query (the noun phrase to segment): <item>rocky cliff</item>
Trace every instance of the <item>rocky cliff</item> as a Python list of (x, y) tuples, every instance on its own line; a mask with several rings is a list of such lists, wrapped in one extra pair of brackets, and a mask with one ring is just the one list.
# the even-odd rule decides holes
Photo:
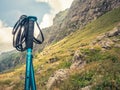
[(120, 6), (120, 0), (74, 0), (74, 1), (71, 6), (69, 10), (66, 18), (62, 26), (62, 28), (63, 28), (67, 27), (65, 28), (69, 29), (69, 31), (75, 30), (81, 28), (83, 28), (85, 25), (93, 20), (97, 19), (99, 17), (109, 11)]
[(45, 36), (45, 40), (44, 44), (39, 47), (38, 45), (36, 48), (37, 51), (38, 47), (40, 52), (42, 49), (43, 48), (47, 45), (51, 43), (54, 43), (62, 39), (66, 36), (67, 36), (72, 32), (77, 31), (75, 30), (81, 29), (87, 24), (91, 22), (91, 21), (96, 19), (104, 14), (109, 11), (120, 6), (120, 0), (74, 0), (70, 8), (64, 11), (62, 11), (56, 15), (53, 21), (53, 25), (50, 27), (43, 29), (43, 31)]

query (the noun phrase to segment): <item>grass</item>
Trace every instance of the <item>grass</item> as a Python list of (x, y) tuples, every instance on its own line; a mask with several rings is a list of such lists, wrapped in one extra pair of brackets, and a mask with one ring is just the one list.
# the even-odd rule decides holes
[[(71, 62), (73, 55), (74, 57), (74, 52), (79, 49), (80, 51), (81, 52), (86, 56), (85, 59), (87, 62), (87, 64), (84, 70), (82, 71), (74, 71), (70, 77), (65, 81), (61, 84), (60, 90), (78, 90), (78, 88), (84, 87), (88, 85), (93, 85), (93, 89), (91, 90), (105, 90), (105, 88), (109, 88), (114, 87), (111, 89), (115, 88), (120, 85), (119, 80), (120, 82), (120, 66), (120, 58), (119, 53), (120, 55), (120, 50), (115, 48), (113, 48), (110, 50), (103, 52), (102, 52), (100, 47), (94, 46), (94, 50), (91, 50), (89, 44), (98, 36), (104, 33), (113, 29), (120, 21), (120, 8), (119, 8), (117, 9), (116, 9), (107, 13), (96, 20), (88, 24), (84, 29), (80, 30), (78, 30), (75, 32), (66, 37), (62, 40), (46, 47), (43, 51), (44, 52), (38, 53), (36, 54), (34, 59), (35, 75), (36, 73), (37, 88), (42, 90), (46, 90), (46, 83), (51, 75), (53, 75), (54, 72), (59, 69), (69, 68), (72, 63)], [(18, 90), (23, 89), (24, 81), (24, 80), (21, 81), (19, 77), (21, 73), (24, 75), (25, 67), (25, 65), (22, 65), (22, 67), (18, 68), (11, 72), (3, 74), (0, 75), (0, 81), (2, 81), (0, 86), (1, 88), (1, 85), (4, 86), (8, 87), (9, 85), (5, 84), (6, 80), (10, 80), (10, 82), (14, 82), (15, 84), (13, 85), (15, 85), (13, 90), (15, 90), (16, 87), (17, 89)], [(45, 63), (51, 58), (55, 58), (53, 57), (57, 57), (58, 60), (56, 62), (52, 63)], [(37, 72), (40, 70), (40, 73)], [(115, 83), (115, 85), (111, 84), (114, 83)]]
[(104, 90), (108, 88), (108, 90), (110, 89), (111, 90), (119, 90), (120, 88), (120, 82), (119, 84), (120, 77), (119, 73), (120, 75), (119, 71), (120, 73), (120, 67), (119, 69), (120, 63), (120, 62), (113, 62), (111, 59), (108, 63), (108, 61), (103, 61), (105, 62), (101, 63), (101, 65), (99, 65), (97, 72), (96, 70), (96, 79), (98, 76), (97, 75), (101, 75), (101, 77), (102, 75), (101, 80), (97, 81), (98, 80), (94, 81), (96, 80), (93, 81), (97, 83), (94, 85), (92, 90)]
[[(86, 71), (88, 72), (80, 73), (76, 73), (70, 76), (68, 80), (64, 81), (60, 86), (60, 88), (59, 86), (60, 90), (78, 90), (83, 87), (90, 85), (92, 82), (92, 80), (94, 73), (93, 71)], [(67, 87), (66, 88), (66, 86), (67, 86)]]

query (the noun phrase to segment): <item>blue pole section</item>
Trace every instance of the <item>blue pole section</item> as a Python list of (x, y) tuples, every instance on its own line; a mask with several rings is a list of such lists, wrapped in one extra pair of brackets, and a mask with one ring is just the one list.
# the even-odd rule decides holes
[(36, 90), (36, 85), (34, 73), (33, 62), (31, 65), (31, 86), (32, 90)]
[(26, 72), (25, 85), (25, 90), (30, 90), (30, 78), (31, 74), (30, 76), (31, 72), (31, 68), (32, 58), (32, 50), (33, 49), (29, 48), (27, 50), (27, 55), (26, 60), (27, 58), (26, 63)]

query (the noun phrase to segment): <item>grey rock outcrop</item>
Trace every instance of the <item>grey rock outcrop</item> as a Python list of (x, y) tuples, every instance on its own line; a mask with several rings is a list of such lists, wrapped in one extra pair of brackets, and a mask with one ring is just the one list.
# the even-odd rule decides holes
[(87, 86), (83, 88), (80, 89), (83, 90), (91, 90), (91, 86)]
[(69, 29), (70, 30), (75, 30), (81, 28), (82, 28), (88, 23), (95, 19), (96, 19), (107, 12), (115, 8), (118, 8), (120, 5), (120, 0), (74, 0), (74, 1), (71, 6), (68, 12), (68, 14), (66, 18), (64, 24), (63, 22), (63, 27), (65, 27)]
[(106, 34), (107, 37), (111, 37), (115, 36), (120, 35), (120, 27), (115, 27), (113, 30), (107, 33)]
[(55, 58), (50, 58), (48, 63), (53, 63), (57, 61), (58, 60), (57, 57), (53, 57)]
[(47, 90), (52, 90), (52, 86), (53, 87), (57, 85), (63, 81), (68, 78), (69, 74), (69, 69), (60, 69), (54, 73), (53, 76), (50, 77), (48, 81), (46, 87), (47, 85)]
[[(120, 25), (118, 24), (119, 25), (114, 28), (112, 29), (114, 30), (108, 31), (108, 32), (103, 34), (103, 35), (97, 37), (97, 39), (92, 42), (92, 45), (98, 44), (99, 45), (103, 48), (105, 49), (109, 49), (113, 46), (117, 48), (119, 48), (120, 46), (120, 44), (118, 42), (120, 41), (119, 37), (118, 39), (117, 36), (120, 36)], [(113, 37), (112, 39), (110, 38)]]
[(120, 48), (120, 44), (115, 44), (114, 47), (116, 48)]
[(81, 54), (79, 50), (77, 50), (74, 55), (73, 57), (72, 64), (70, 67), (70, 69), (76, 69), (79, 68), (77, 69), (83, 68), (86, 64), (85, 60), (84, 59), (84, 55), (82, 53)]
[(102, 40), (99, 42), (98, 43), (102, 48), (109, 49), (111, 48), (111, 45), (115, 44), (112, 42), (113, 41), (107, 38), (103, 39), (105, 40)]

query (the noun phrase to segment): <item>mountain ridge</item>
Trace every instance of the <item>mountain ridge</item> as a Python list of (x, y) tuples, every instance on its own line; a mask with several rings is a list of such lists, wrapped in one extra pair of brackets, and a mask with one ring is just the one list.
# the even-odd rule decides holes
[[(70, 8), (65, 10), (66, 11), (62, 11), (56, 15), (56, 16), (53, 21), (53, 24), (52, 26), (47, 28), (43, 29), (44, 35), (45, 33), (45, 38), (46, 38), (44, 43), (40, 47), (38, 46), (35, 47), (41, 50), (40, 51), (47, 45), (52, 44), (50, 43), (54, 43), (62, 39), (67, 36), (71, 33), (79, 29), (85, 28), (84, 27), (85, 25), (95, 19), (96, 19), (104, 14), (109, 11), (120, 6), (120, 1), (118, 0), (90, 0), (92, 1), (84, 0), (74, 0)], [(57, 17), (58, 18), (61, 17), (62, 17), (62, 19), (60, 18), (58, 21)], [(55, 20), (56, 19), (57, 19), (56, 21), (58, 22), (54, 22)], [(62, 12), (63, 14), (63, 15), (61, 14)]]

